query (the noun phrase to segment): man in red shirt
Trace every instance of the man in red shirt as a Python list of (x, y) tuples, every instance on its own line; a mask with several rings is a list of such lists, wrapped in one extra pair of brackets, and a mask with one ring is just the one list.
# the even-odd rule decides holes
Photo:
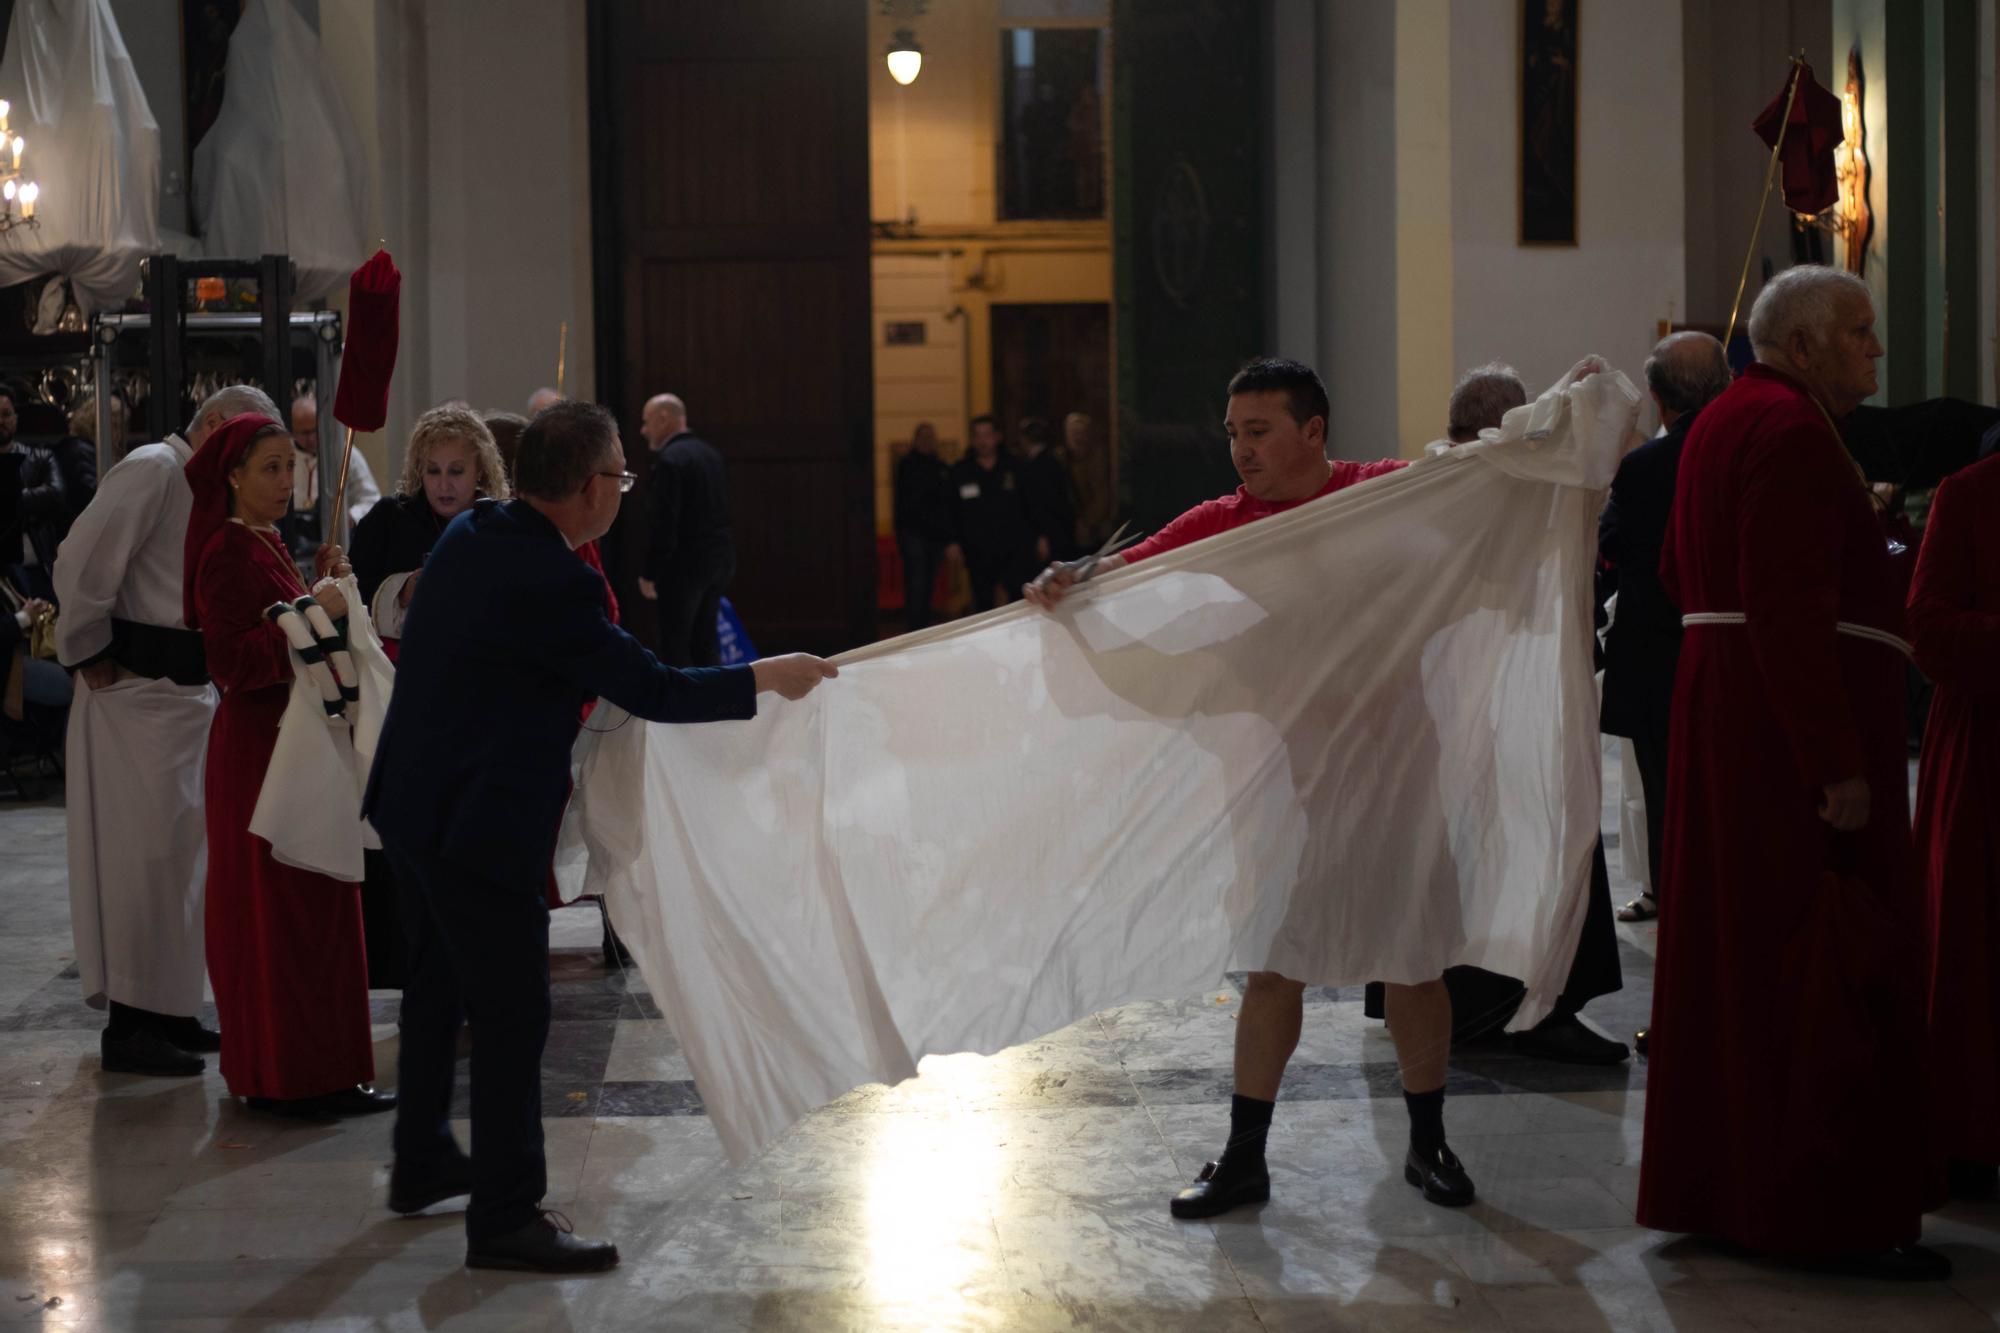
[[(1408, 465), (1396, 458), (1363, 463), (1326, 458), (1327, 394), (1315, 371), (1293, 360), (1261, 359), (1249, 363), (1231, 379), (1225, 423), (1234, 465), (1243, 483), (1234, 494), (1199, 504), (1129, 551), (1097, 563), (1096, 572), (1104, 572), (1253, 522)], [(1249, 973), (1236, 1033), (1230, 1137), (1223, 1153), (1171, 1201), (1174, 1217), (1205, 1218), (1270, 1198), (1265, 1146), (1280, 1081), (1302, 1031), (1304, 983), (1266, 970)], [(1452, 1024), (1449, 994), (1440, 978), (1420, 984), (1387, 986), (1387, 1019), (1398, 1057), (1412, 1132), (1403, 1175), (1431, 1201), (1452, 1207), (1472, 1202), (1474, 1187), (1462, 1164), (1446, 1145), (1442, 1115)], [(1075, 568), (1055, 563), (1024, 588), (1025, 599), (1046, 610), (1054, 607), (1079, 580)]]

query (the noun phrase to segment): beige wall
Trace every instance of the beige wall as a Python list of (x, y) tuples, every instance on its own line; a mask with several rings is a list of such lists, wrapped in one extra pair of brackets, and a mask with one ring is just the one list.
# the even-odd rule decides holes
[[(924, 51), (923, 71), (912, 85), (896, 85), (881, 57), (897, 25), (870, 2), (872, 216), (893, 225), (893, 237), (875, 240), (873, 269), (878, 532), (890, 532), (893, 458), (919, 420), (935, 423), (949, 457), (963, 445), (968, 418), (992, 406), (990, 312), (995, 303), (1111, 301), (1112, 295), (1111, 237), (1107, 222), (997, 222), (996, 140), (999, 121), (1000, 7), (996, 0), (954, 0), (933, 6), (915, 26)], [(886, 345), (885, 330), (890, 322), (923, 322), (926, 342), (920, 347)]]
[(388, 428), (368, 449), (379, 471), (394, 475), (410, 425), (421, 411), (446, 398), (463, 397), (478, 407), (520, 411), (532, 389), (555, 381), (559, 326), (569, 322), (565, 388), (586, 397), (595, 385), (584, 0), (321, 0), (321, 26), (328, 59), (355, 116), (375, 175), (375, 225), (404, 271), (402, 336)]
[[(1273, 114), (1289, 118), (1275, 163), (1274, 197), (1298, 200), (1298, 174), (1313, 172), (1319, 247), (1308, 250), (1295, 228), (1276, 228), (1276, 329), (1296, 355), (1314, 355), (1332, 396), (1331, 451), (1345, 457), (1411, 456), (1442, 433), (1450, 384), (1468, 366), (1497, 357), (1514, 364), (1537, 393), (1586, 353), (1600, 353), (1636, 380), (1659, 321), (1686, 311), (1680, 0), (1641, 5), (1584, 0), (1579, 27), (1578, 245), (1530, 249), (1517, 244), (1518, 5), (1470, 0), (1284, 0)], [(1317, 125), (1309, 153), (1297, 125), (1302, 79), (1316, 83)], [(1292, 42), (1311, 40), (1321, 53), (1316, 69), (1291, 58)], [(1310, 327), (1298, 308), (1301, 290), (1317, 293), (1317, 322)]]

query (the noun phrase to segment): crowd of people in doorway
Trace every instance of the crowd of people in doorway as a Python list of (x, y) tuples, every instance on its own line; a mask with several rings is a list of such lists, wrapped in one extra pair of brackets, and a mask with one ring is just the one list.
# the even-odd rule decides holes
[[(1064, 419), (1060, 441), (1045, 420), (1029, 416), (1016, 423), (1011, 440), (996, 415), (982, 414), (970, 419), (968, 444), (956, 459), (945, 458), (934, 423), (919, 422), (895, 466), (893, 523), (902, 564), (905, 627), (913, 632), (934, 624), (940, 603), (966, 602), (977, 612), (1015, 601), (1023, 584), (1050, 559), (1068, 559), (1097, 546), (1109, 532), (1115, 504), (1107, 463), (1094, 440), (1094, 422), (1084, 413), (1071, 413)], [(953, 591), (962, 575), (965, 594)]]

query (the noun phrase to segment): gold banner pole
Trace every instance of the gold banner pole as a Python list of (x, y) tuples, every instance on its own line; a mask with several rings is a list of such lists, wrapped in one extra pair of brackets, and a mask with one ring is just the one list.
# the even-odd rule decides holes
[(1794, 103), (1805, 62), (1802, 52), (1793, 57), (1793, 73), (1777, 138), (1773, 145), (1762, 196), (1736, 289), (1723, 344), (1726, 349), (1732, 339), (1747, 281), (1748, 271), (1756, 252), (1762, 224), (1779, 165), (1779, 157), (1788, 127), (1790, 111)]

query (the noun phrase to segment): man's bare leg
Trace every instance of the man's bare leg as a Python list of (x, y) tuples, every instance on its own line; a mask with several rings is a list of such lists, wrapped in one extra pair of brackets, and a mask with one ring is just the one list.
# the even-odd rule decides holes
[(1411, 1142), (1404, 1169), (1405, 1178), (1433, 1202), (1454, 1206), (1471, 1202), (1475, 1189), (1463, 1167), (1446, 1145), (1442, 1114), (1451, 1043), (1452, 1017), (1450, 994), (1441, 978), (1414, 985), (1385, 985), (1385, 1013), (1398, 1058), (1411, 1127)]
[(1170, 1209), (1177, 1218), (1211, 1217), (1241, 1205), (1264, 1202), (1269, 1196), (1269, 1179), (1264, 1153), (1272, 1113), (1284, 1070), (1299, 1041), (1302, 1026), (1304, 985), (1272, 972), (1252, 972), (1247, 979), (1235, 1037), (1234, 1072), (1230, 1138), (1219, 1160), (1207, 1165), (1195, 1183), (1177, 1194)]

